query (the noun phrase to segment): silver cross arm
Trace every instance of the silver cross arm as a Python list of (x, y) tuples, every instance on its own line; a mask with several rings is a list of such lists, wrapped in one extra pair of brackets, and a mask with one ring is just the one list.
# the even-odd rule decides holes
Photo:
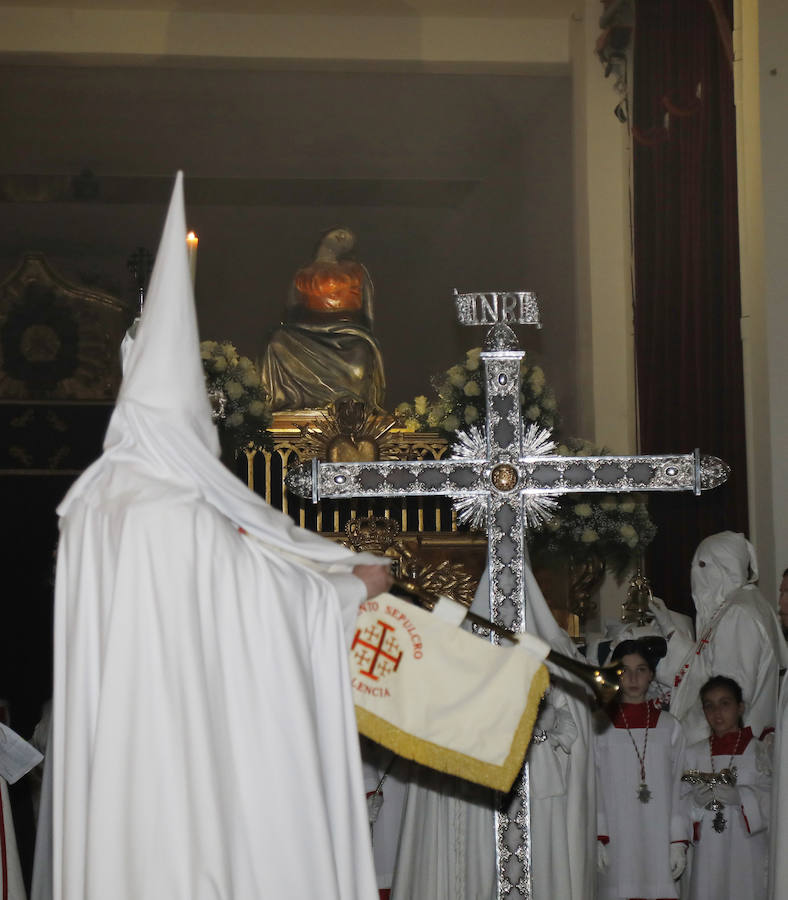
[(730, 470), (726, 463), (714, 456), (703, 456), (697, 451), (680, 455), (593, 456), (582, 457), (550, 455), (528, 456), (495, 464), (486, 459), (453, 459), (434, 461), (390, 461), (370, 463), (330, 463), (313, 460), (292, 469), (287, 476), (287, 485), (293, 493), (316, 502), (322, 499), (433, 495), (456, 497), (487, 494), (558, 495), (577, 492), (666, 491), (693, 491), (696, 495), (725, 483)]

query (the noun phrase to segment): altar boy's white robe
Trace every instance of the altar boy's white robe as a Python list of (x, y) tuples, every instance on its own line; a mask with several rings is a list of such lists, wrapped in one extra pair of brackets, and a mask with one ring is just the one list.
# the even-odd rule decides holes
[[(671, 875), (670, 846), (673, 842), (688, 841), (691, 833), (680, 802), (680, 780), (683, 770), (684, 739), (681, 727), (675, 718), (657, 708), (649, 700), (649, 726), (645, 757), (645, 781), (652, 795), (646, 804), (638, 799), (638, 789), (642, 782), (640, 764), (633, 741), (642, 755), (645, 742), (645, 704), (623, 704), (629, 728), (615, 726), (603, 712), (597, 719), (596, 760), (598, 779), (597, 801), (598, 835), (609, 839), (607, 850), (609, 864), (607, 870), (599, 875), (598, 900), (620, 900), (624, 898), (678, 898), (678, 888)], [(612, 722), (622, 724), (619, 711)]]
[[(761, 741), (754, 739), (749, 727), (746, 731), (746, 747), (734, 756), (730, 741), (725, 745), (726, 752), (719, 753), (715, 742), (714, 769), (718, 771), (731, 765), (737, 769), (737, 788), (741, 801), (741, 806), (726, 805), (723, 812), (727, 827), (719, 833), (712, 827), (716, 812), (693, 804), (691, 785), (682, 785), (687, 813), (693, 825), (694, 848), (689, 899), (697, 900), (765, 900), (767, 892), (768, 839), (771, 780), (769, 754)], [(708, 739), (687, 747), (685, 768), (711, 772)]]
[[(349, 572), (356, 562), (371, 562), (295, 527), (290, 519), (267, 506), (219, 463), (217, 438), (204, 385), (186, 252), (182, 181), (179, 174), (139, 328), (107, 435), (104, 456), (81, 476), (62, 503), (56, 585), (52, 765), (53, 900), (256, 900), (260, 898), (371, 900), (376, 895), (356, 729), (347, 665), (347, 633), (365, 589)], [(330, 567), (361, 588), (341, 598), (327, 574)]]

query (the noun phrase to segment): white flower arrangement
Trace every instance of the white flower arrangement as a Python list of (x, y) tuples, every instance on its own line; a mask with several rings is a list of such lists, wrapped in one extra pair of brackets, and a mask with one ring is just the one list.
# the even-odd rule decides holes
[[(442, 433), (451, 440), (459, 428), (484, 422), (486, 415), (483, 370), (480, 364), (481, 346), (467, 351), (464, 362), (456, 365), (431, 380), (435, 395), (431, 401), (424, 395), (417, 396), (413, 401), (399, 404), (394, 412), (409, 431), (434, 430)], [(520, 399), (524, 418), (529, 422), (535, 422), (545, 428), (554, 428), (557, 423), (557, 406), (553, 392), (547, 385), (543, 370), (538, 366), (529, 366), (524, 357), (521, 366), (521, 394)]]
[(236, 451), (245, 447), (251, 442), (257, 447), (271, 445), (271, 437), (267, 430), (272, 420), (270, 403), (262, 384), (259, 369), (249, 357), (239, 355), (234, 345), (228, 341), (204, 340), (200, 346), (202, 363), (208, 392), (223, 441)]
[[(602, 558), (611, 572), (621, 579), (638, 560), (656, 534), (656, 527), (649, 516), (645, 494), (636, 493), (610, 494), (591, 493), (567, 495), (559, 499), (557, 512), (546, 528), (529, 536), (529, 542), (534, 560), (546, 565), (571, 559), (576, 563), (581, 563), (591, 555)], [(556, 451), (559, 455), (597, 456), (610, 454), (609, 450), (595, 446), (581, 439), (569, 439), (557, 446)]]

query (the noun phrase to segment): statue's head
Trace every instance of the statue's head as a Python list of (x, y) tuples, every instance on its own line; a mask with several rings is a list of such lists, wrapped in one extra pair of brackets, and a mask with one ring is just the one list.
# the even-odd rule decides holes
[(328, 250), (333, 254), (340, 258), (351, 250), (355, 244), (355, 235), (349, 228), (342, 226), (330, 228), (322, 235), (318, 245), (318, 250)]

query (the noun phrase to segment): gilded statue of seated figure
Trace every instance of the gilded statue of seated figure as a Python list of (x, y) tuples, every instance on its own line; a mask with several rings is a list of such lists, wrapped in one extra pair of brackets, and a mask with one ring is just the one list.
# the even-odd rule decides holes
[(355, 244), (355, 237), (349, 229), (342, 227), (329, 230), (322, 237), (313, 262), (297, 272), (291, 285), (286, 307), (286, 320), (271, 336), (262, 364), (262, 380), (270, 396), (273, 411), (323, 408), (340, 397), (354, 397), (374, 407), (383, 406), (385, 383), (381, 350), (372, 333), (373, 285), (366, 268), (357, 261), (344, 258)]

